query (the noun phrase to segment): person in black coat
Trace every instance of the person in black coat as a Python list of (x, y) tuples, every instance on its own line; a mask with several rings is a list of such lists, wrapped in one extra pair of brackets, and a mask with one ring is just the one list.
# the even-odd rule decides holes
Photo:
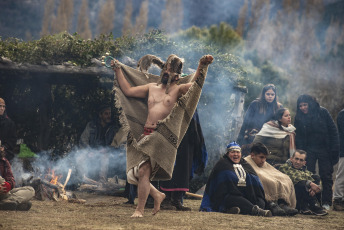
[(307, 167), (310, 172), (315, 173), (316, 169), (316, 163), (318, 160), (320, 178), (321, 178), (323, 188), (322, 195), (322, 204), (324, 208), (328, 210), (332, 204), (332, 191), (333, 181), (332, 177), (333, 171), (333, 166), (339, 161), (339, 143), (338, 132), (334, 122), (326, 108), (320, 106), (316, 99), (312, 96), (305, 94), (300, 96), (297, 101), (297, 110), (294, 125), (296, 129), (296, 140), (295, 140), (297, 149), (305, 150), (308, 154), (307, 159)]
[(260, 130), (262, 128), (263, 124), (271, 120), (278, 109), (284, 107), (278, 102), (277, 91), (276, 86), (272, 84), (268, 84), (263, 87), (260, 97), (251, 102), (245, 114), (243, 123), (238, 136), (237, 141), (242, 147), (243, 151), (243, 155), (249, 154), (249, 151), (251, 147), (250, 145), (253, 141), (256, 135)]
[(6, 109), (6, 105), (4, 99), (0, 98), (0, 139), (1, 143), (0, 148), (3, 148), (5, 152), (5, 156), (10, 162), (14, 157), (15, 155), (14, 150), (16, 143), (16, 128), (14, 122), (7, 116)]
[(336, 177), (334, 192), (333, 199), (333, 210), (338, 211), (344, 211), (344, 109), (339, 112), (339, 113), (337, 117), (337, 125), (339, 134), (340, 146), (340, 156)]

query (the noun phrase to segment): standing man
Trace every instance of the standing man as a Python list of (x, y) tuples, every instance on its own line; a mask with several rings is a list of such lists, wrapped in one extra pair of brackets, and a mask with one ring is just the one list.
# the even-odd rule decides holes
[(99, 179), (103, 181), (107, 181), (107, 176), (109, 160), (109, 151), (104, 147), (110, 146), (114, 138), (115, 134), (115, 127), (111, 119), (111, 109), (110, 105), (104, 104), (97, 109), (98, 114), (97, 118), (92, 121), (88, 122), (85, 129), (81, 135), (80, 140), (80, 147), (91, 147), (100, 154), (96, 154), (92, 152), (87, 157), (82, 155), (83, 159), (79, 159), (84, 162), (80, 164), (83, 169), (80, 169), (85, 173), (91, 168), (87, 166), (87, 162), (92, 162), (92, 168), (96, 168), (99, 169), (98, 176), (99, 174), (99, 178), (92, 178), (95, 179)]
[[(132, 217), (143, 217), (144, 207), (149, 194), (154, 198), (154, 206), (153, 215), (159, 211), (161, 202), (165, 199), (165, 195), (157, 190), (150, 182), (152, 180), (166, 180), (171, 179), (178, 146), (186, 131), (192, 116), (196, 108), (205, 78), (208, 65), (213, 61), (213, 57), (210, 55), (203, 56), (199, 61), (199, 65), (195, 74), (191, 76), (189, 82), (184, 84), (178, 84), (183, 66), (183, 60), (175, 55), (170, 55), (165, 63), (155, 56), (149, 55), (146, 60), (159, 66), (162, 70), (160, 75), (160, 82), (156, 83), (159, 79), (156, 75), (155, 82), (148, 74), (136, 71), (119, 63), (118, 61), (112, 61), (112, 65), (115, 72), (116, 78), (114, 83), (116, 94), (116, 103), (120, 105), (123, 110), (120, 119), (123, 126), (129, 130), (127, 144), (127, 178), (129, 183), (138, 185), (138, 202), (137, 207)], [(147, 63), (142, 58), (138, 64)]]
[(335, 182), (335, 186), (333, 200), (334, 198), (333, 205), (333, 209), (337, 211), (343, 211), (344, 209), (344, 109), (339, 112), (339, 113), (337, 117), (337, 125), (339, 134), (340, 148), (340, 156), (339, 160), (337, 173)]
[(5, 156), (7, 160), (11, 161), (14, 157), (14, 148), (16, 144), (16, 130), (14, 122), (7, 116), (6, 109), (6, 105), (4, 99), (0, 98), (0, 146), (0, 150), (5, 152)]

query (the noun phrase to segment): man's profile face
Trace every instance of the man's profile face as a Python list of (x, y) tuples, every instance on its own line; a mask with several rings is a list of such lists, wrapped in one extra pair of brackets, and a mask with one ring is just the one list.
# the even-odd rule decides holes
[(294, 156), (290, 159), (294, 168), (299, 169), (306, 165), (306, 159), (305, 161), (306, 155), (304, 154), (300, 154), (299, 152), (295, 152)]
[(266, 155), (262, 153), (257, 154), (253, 153), (251, 153), (251, 157), (252, 159), (258, 167), (262, 167), (266, 161)]
[(102, 112), (99, 114), (100, 120), (106, 124), (107, 124), (111, 122), (111, 109), (109, 108), (107, 109), (106, 109)]
[(227, 154), (229, 158), (234, 162), (232, 163), (236, 163), (236, 164), (240, 162), (241, 156), (241, 151), (239, 150), (232, 150), (227, 153)]

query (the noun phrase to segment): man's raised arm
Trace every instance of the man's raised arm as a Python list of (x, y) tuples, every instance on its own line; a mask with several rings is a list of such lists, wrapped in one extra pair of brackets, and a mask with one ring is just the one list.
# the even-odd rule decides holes
[(196, 72), (191, 80), (191, 82), (194, 82), (200, 74), (201, 69), (205, 68), (210, 64), (213, 62), (213, 56), (211, 55), (205, 55), (200, 59), (198, 67), (196, 71)]
[(189, 83), (183, 84), (180, 86), (179, 95), (180, 96), (184, 95), (188, 90), (196, 79), (199, 77), (201, 70), (205, 68), (210, 64), (211, 64), (213, 60), (213, 56), (211, 55), (205, 55), (200, 59), (198, 67), (194, 75)]
[(124, 76), (120, 67), (117, 63), (116, 65), (117, 60), (113, 61), (111, 61), (111, 66), (112, 66), (116, 76), (121, 89), (125, 96), (130, 97), (145, 98), (147, 95), (149, 90), (149, 86), (148, 84), (139, 86), (132, 87), (129, 82), (128, 82)]

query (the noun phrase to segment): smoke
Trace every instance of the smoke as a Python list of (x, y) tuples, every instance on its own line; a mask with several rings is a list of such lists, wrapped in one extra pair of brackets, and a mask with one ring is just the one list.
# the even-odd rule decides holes
[[(83, 177), (84, 175), (92, 179), (99, 180), (99, 175), (103, 170), (107, 171), (107, 178), (113, 177), (115, 175), (122, 179), (126, 179), (126, 150), (124, 146), (119, 147), (121, 148), (106, 147), (94, 148), (79, 148), (72, 151), (65, 157), (55, 160), (51, 160), (51, 152), (41, 152), (36, 154), (40, 157), (31, 160), (15, 158), (12, 164), (12, 170), (18, 186), (22, 185), (26, 181), (31, 177), (45, 179), (46, 175), (54, 171), (56, 176), (61, 176), (59, 181), (63, 184), (70, 168), (72, 170), (70, 182), (68, 182), (68, 186), (76, 186), (83, 181)], [(106, 163), (102, 164), (102, 159)]]

